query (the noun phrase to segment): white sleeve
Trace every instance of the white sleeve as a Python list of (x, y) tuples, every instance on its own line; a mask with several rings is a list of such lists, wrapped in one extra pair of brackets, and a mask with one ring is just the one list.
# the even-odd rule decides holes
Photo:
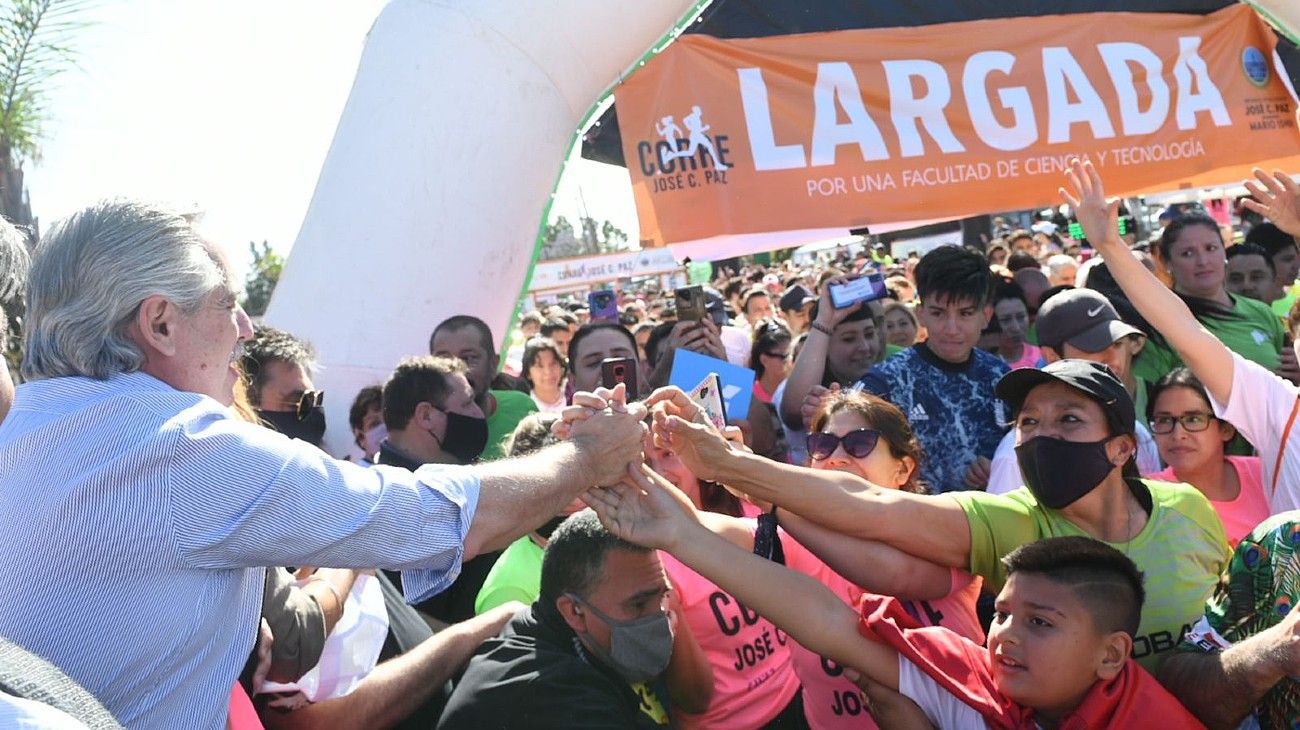
[(1015, 453), (1015, 434), (1013, 430), (1005, 434), (995, 451), (991, 466), (989, 482), (985, 491), (991, 494), (1003, 494), (1021, 488), (1025, 484)]
[(988, 727), (980, 714), (941, 687), (930, 677), (900, 654), (899, 659), (899, 692), (913, 701), (920, 707), (931, 724), (944, 730), (963, 730), (985, 728)]
[[(1211, 404), (1217, 416), (1233, 424), (1259, 452), (1264, 490), (1268, 494), (1273, 513), (1300, 508), (1300, 424), (1293, 425), (1285, 447), (1280, 443), (1281, 435), (1297, 403), (1297, 387), (1257, 364), (1233, 352), (1233, 378), (1228, 402), (1220, 403), (1211, 395)], [(1271, 493), (1276, 463), (1280, 448), (1284, 456), (1276, 493)]]
[(1163, 467), (1156, 442), (1147, 427), (1141, 423), (1136, 423), (1136, 430), (1137, 448), (1136, 463), (1140, 474), (1145, 475), (1162, 471)]

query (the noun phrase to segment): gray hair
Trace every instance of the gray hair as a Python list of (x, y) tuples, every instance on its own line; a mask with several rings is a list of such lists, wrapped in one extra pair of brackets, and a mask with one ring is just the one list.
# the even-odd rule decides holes
[(198, 310), (212, 291), (228, 283), (229, 275), (211, 248), (183, 216), (152, 204), (123, 200), (102, 201), (73, 214), (44, 236), (36, 249), (28, 285), (28, 315), (25, 324), (25, 351), (21, 374), (29, 380), (66, 376), (86, 376), (104, 380), (116, 373), (136, 371), (144, 364), (144, 354), (127, 334), (142, 302), (148, 297), (162, 296), (190, 315)]

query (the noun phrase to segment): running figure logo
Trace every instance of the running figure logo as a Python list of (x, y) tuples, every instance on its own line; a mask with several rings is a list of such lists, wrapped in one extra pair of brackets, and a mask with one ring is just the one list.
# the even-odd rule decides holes
[(705, 147), (717, 170), (725, 170), (729, 167), (720, 161), (713, 143), (705, 133), (712, 127), (702, 122), (702, 112), (700, 106), (692, 106), (692, 112), (683, 119), (683, 123), (689, 133), (686, 148), (681, 150), (680, 139), (682, 132), (671, 115), (665, 116), (655, 124), (656, 132), (669, 144), (667, 149), (660, 148), (660, 162), (666, 166), (671, 159), (692, 157), (701, 146)]

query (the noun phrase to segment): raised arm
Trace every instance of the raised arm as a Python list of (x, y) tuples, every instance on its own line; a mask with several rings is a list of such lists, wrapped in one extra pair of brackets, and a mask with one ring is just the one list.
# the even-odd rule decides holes
[(1105, 198), (1100, 175), (1090, 161), (1082, 162), (1075, 158), (1066, 174), (1068, 187), (1059, 189), (1063, 199), (1073, 208), (1087, 239), (1103, 257), (1112, 275), (1138, 311), (1161, 333), (1215, 399), (1222, 403), (1228, 402), (1233, 378), (1233, 359), (1230, 351), (1220, 340), (1201, 326), (1185, 303), (1172, 291), (1166, 287), (1133, 256), (1118, 234), (1117, 219), (1120, 200)]
[[(781, 419), (790, 430), (801, 430), (805, 428), (801, 411), (804, 400), (813, 389), (821, 386), (831, 337), (834, 327), (840, 323), (849, 315), (865, 304), (861, 303), (839, 310), (833, 307), (829, 293), (829, 285), (843, 283), (855, 277), (838, 277), (828, 281), (823, 285), (815, 319), (799, 354), (787, 379), (781, 403), (777, 404)], [(847, 388), (852, 383), (844, 383)]]
[(858, 671), (891, 690), (898, 689), (898, 655), (895, 650), (860, 636), (857, 613), (817, 580), (752, 554), (704, 528), (685, 511), (684, 498), (670, 483), (646, 467), (630, 470), (628, 482), (609, 489), (596, 490), (587, 498), (611, 532), (631, 542), (664, 549), (788, 633), (805, 648)]
[(1295, 183), (1290, 176), (1279, 170), (1275, 170), (1271, 175), (1256, 167), (1253, 171), (1255, 179), (1245, 181), (1245, 187), (1251, 192), (1255, 199), (1248, 198), (1242, 201), (1244, 206), (1266, 217), (1280, 229), (1293, 237), (1300, 237), (1300, 186)]

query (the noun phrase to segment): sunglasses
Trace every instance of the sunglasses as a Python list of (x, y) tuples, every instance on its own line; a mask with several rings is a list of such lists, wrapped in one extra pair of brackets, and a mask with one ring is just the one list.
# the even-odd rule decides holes
[(305, 420), (311, 413), (314, 409), (323, 405), (323, 399), (324, 395), (323, 391), (317, 390), (308, 390), (303, 393), (296, 406), (296, 413), (298, 420)]
[(807, 450), (812, 459), (821, 461), (829, 458), (841, 444), (848, 455), (854, 458), (864, 458), (871, 454), (880, 439), (880, 433), (872, 429), (861, 428), (849, 432), (841, 437), (831, 433), (821, 432), (807, 434)]

